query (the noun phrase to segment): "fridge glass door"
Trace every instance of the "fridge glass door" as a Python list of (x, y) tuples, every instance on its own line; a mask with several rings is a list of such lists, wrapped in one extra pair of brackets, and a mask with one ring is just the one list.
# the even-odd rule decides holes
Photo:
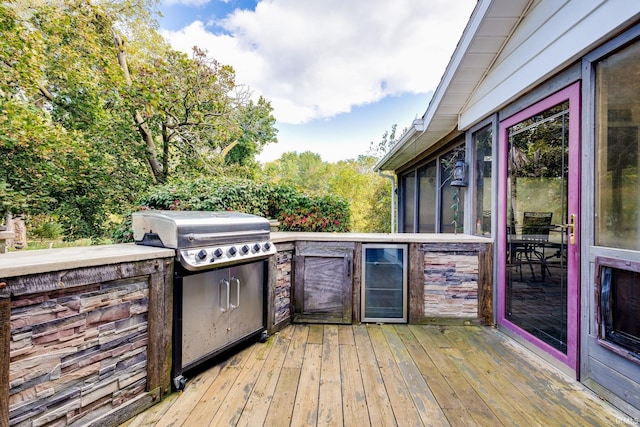
[(362, 322), (387, 322), (404, 323), (407, 319), (407, 254), (406, 245), (378, 244), (363, 244), (363, 271), (364, 269), (362, 288)]

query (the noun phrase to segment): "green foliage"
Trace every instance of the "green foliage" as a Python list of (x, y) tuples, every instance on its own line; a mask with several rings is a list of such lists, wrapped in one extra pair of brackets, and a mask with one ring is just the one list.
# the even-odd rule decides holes
[(268, 101), (261, 96), (256, 103), (251, 100), (237, 109), (237, 120), (240, 126), (242, 132), (237, 143), (228, 153), (225, 157), (225, 163), (229, 165), (251, 166), (255, 170), (259, 168), (255, 160), (255, 156), (260, 153), (266, 144), (277, 142), (275, 124), (275, 117), (272, 115), (273, 109)]
[(328, 168), (328, 164), (324, 162), (318, 154), (307, 151), (302, 153), (292, 152), (283, 153), (280, 159), (270, 162), (265, 165), (265, 173), (270, 181), (292, 186), (302, 191), (314, 193), (328, 192), (327, 180), (329, 173)]
[(28, 0), (0, 3), (0, 160), (0, 213), (7, 211), (28, 216), (43, 214), (55, 216), (67, 239), (104, 236), (109, 226), (109, 218), (129, 211), (143, 189), (172, 177), (223, 175), (256, 177), (260, 168), (253, 158), (266, 144), (277, 141), (271, 104), (265, 99), (252, 100), (249, 91), (236, 83), (232, 67), (220, 64), (196, 47), (193, 58), (172, 50), (157, 31), (156, 0), (125, 0), (45, 2)]
[[(312, 231), (345, 232), (350, 230), (350, 213), (348, 200), (336, 195), (312, 196), (304, 194), (290, 186), (270, 183), (259, 183), (249, 180), (217, 177), (219, 178), (203, 178), (192, 180), (183, 180), (153, 188), (138, 200), (139, 209), (215, 211), (239, 211), (281, 221), (280, 231)], [(130, 218), (128, 216), (113, 234), (113, 239), (117, 241), (131, 241)]]
[(46, 239), (51, 240), (56, 240), (60, 238), (64, 230), (62, 226), (56, 222), (44, 219), (44, 220), (39, 222), (32, 226), (30, 230), (30, 234), (34, 237), (39, 238), (41, 241)]
[(281, 159), (265, 164), (265, 174), (271, 182), (289, 185), (307, 193), (323, 195), (327, 194), (339, 196), (349, 201), (352, 215), (351, 230), (359, 232), (390, 232), (390, 181), (372, 171), (377, 159), (371, 156), (361, 156), (355, 160), (347, 160), (334, 163), (323, 162), (319, 155), (309, 152), (297, 153), (291, 152), (282, 154)]
[(370, 198), (370, 205), (366, 215), (367, 221), (367, 226), (364, 231), (391, 233), (391, 190), (391, 181), (378, 175), (376, 179), (380, 180), (374, 184)]
[(171, 178), (190, 177), (196, 175), (219, 174), (225, 165), (258, 166), (254, 158), (266, 144), (276, 142), (275, 120), (270, 103), (261, 96), (256, 103), (250, 97), (250, 92), (235, 82), (235, 70), (207, 56), (207, 52), (195, 46), (191, 57), (163, 46), (155, 51), (146, 47), (144, 59), (133, 57), (121, 66), (131, 73), (128, 99), (132, 109), (136, 109), (136, 123), (142, 137), (136, 143), (146, 145), (146, 156), (155, 180), (162, 184)]
[(383, 158), (395, 145), (401, 137), (407, 130), (407, 128), (403, 129), (403, 130), (399, 138), (396, 134), (397, 128), (397, 124), (393, 124), (390, 131), (385, 131), (382, 136), (380, 141), (375, 142), (371, 140), (367, 155), (374, 157), (379, 160)]
[(346, 199), (333, 195), (318, 196), (312, 197), (301, 195), (292, 199), (284, 207), (278, 218), (282, 224), (280, 228), (283, 231), (320, 232), (336, 232), (349, 231), (350, 226), (349, 205)]

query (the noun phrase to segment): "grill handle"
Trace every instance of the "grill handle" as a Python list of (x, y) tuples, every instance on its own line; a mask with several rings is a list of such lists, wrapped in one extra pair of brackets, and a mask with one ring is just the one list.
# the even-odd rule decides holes
[(230, 280), (230, 285), (235, 285), (236, 289), (236, 304), (230, 304), (230, 306), (232, 310), (238, 308), (240, 305), (240, 281), (237, 277), (232, 277)]
[[(219, 282), (218, 287), (219, 285), (219, 307), (222, 312), (226, 312), (229, 308), (230, 302), (229, 294), (229, 290), (230, 286), (229, 281), (228, 281), (224, 279)], [(227, 304), (223, 305), (223, 296), (222, 298), (223, 291), (222, 293), (223, 289), (224, 288), (226, 299), (226, 303)]]
[(248, 231), (227, 231), (219, 233), (205, 233), (201, 234), (197, 233), (190, 233), (186, 236), (189, 241), (196, 241), (200, 242), (205, 241), (214, 241), (218, 242), (231, 237), (250, 237), (265, 233), (264, 231), (255, 232), (257, 230), (252, 230)]

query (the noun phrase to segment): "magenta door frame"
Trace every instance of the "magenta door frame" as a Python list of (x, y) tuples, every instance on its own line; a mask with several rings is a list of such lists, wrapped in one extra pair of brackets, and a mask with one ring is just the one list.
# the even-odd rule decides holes
[[(580, 304), (580, 223), (581, 156), (580, 85), (579, 81), (500, 122), (499, 135), (499, 143), (501, 159), (499, 171), (498, 192), (499, 211), (497, 240), (498, 250), (498, 309), (497, 317), (499, 325), (515, 333), (527, 341), (533, 344), (571, 368), (578, 375), (579, 358)], [(575, 243), (570, 243), (567, 236), (567, 339), (567, 355), (561, 352), (518, 327), (505, 318), (506, 259), (507, 249), (507, 211), (508, 145), (507, 128), (567, 100), (569, 101), (569, 165), (568, 188), (568, 215), (576, 214)], [(564, 218), (566, 225), (569, 218)]]

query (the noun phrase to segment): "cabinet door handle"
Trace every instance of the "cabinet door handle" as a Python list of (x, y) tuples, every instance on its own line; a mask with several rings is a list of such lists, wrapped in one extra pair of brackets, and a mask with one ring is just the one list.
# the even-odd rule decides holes
[[(230, 301), (229, 300), (229, 288), (230, 286), (228, 281), (223, 279), (219, 283), (219, 307), (222, 312), (226, 312), (229, 308)], [(223, 289), (225, 291), (225, 295), (226, 299), (224, 306), (223, 304), (223, 300), (222, 293)]]
[(231, 309), (235, 309), (239, 307), (240, 305), (240, 280), (237, 278), (233, 277), (229, 280), (231, 285), (235, 285), (236, 289), (236, 297), (235, 306), (234, 304), (230, 304)]
[(351, 277), (351, 262), (352, 262), (351, 258), (348, 258), (346, 259), (347, 263), (347, 277)]

